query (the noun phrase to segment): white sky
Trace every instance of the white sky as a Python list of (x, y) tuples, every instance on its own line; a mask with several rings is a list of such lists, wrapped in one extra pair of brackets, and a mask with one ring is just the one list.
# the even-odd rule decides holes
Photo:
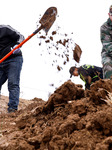
[[(49, 36), (52, 31), (56, 29), (56, 26), (60, 26), (62, 31), (69, 34), (73, 32), (72, 39), (74, 39), (74, 42), (78, 44), (81, 48), (83, 52), (81, 58), (80, 64), (78, 65), (89, 64), (99, 66), (101, 66), (101, 52), (102, 46), (100, 40), (100, 27), (108, 18), (108, 12), (109, 8), (112, 3), (112, 0), (53, 0), (43, 0), (39, 1), (35, 0), (21, 0), (17, 1), (13, 0), (7, 1), (9, 0), (5, 0), (1, 2), (0, 17), (0, 24), (10, 25), (17, 30), (27, 38), (31, 33), (37, 29), (36, 24), (39, 20), (40, 14), (43, 15), (47, 8), (52, 6), (57, 7), (59, 17), (58, 17), (48, 33)], [(47, 100), (49, 93), (51, 93), (55, 90), (48, 85), (53, 83), (55, 83), (55, 86), (59, 86), (67, 80), (69, 79), (69, 74), (68, 69), (73, 65), (75, 65), (75, 61), (71, 59), (70, 63), (66, 66), (63, 71), (57, 72), (56, 68), (51, 67), (50, 60), (50, 56), (44, 55), (43, 58), (40, 54), (44, 48), (44, 53), (46, 48), (38, 45), (39, 41), (36, 34), (33, 38), (23, 45), (22, 49), (24, 60), (23, 66), (21, 74), (20, 93), (20, 98), (31, 99), (35, 97), (41, 98)], [(2, 88), (2, 94), (8, 96), (7, 83), (5, 83)], [(72, 82), (84, 84), (80, 79), (76, 77), (72, 77)]]

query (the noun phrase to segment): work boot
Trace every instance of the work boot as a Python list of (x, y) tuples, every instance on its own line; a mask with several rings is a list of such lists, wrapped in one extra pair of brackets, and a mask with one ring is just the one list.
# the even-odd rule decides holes
[(16, 112), (17, 110), (12, 108), (8, 108), (8, 113)]

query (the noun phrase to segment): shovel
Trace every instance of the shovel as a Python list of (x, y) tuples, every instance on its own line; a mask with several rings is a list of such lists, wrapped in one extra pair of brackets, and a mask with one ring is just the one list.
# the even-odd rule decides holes
[(14, 51), (20, 47), (30, 39), (42, 29), (46, 32), (47, 35), (47, 33), (56, 19), (57, 12), (57, 8), (55, 7), (51, 7), (49, 8), (48, 8), (42, 17), (39, 22), (41, 24), (39, 28), (37, 29), (23, 41), (17, 46), (13, 49), (6, 55), (0, 60), (0, 64), (1, 63), (6, 59), (12, 54), (13, 54)]

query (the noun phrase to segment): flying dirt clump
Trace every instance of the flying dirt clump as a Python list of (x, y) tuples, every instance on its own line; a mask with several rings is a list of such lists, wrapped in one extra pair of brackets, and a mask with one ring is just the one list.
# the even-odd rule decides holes
[(82, 52), (82, 51), (79, 45), (76, 44), (76, 45), (73, 51), (73, 57), (75, 61), (79, 63), (80, 61), (81, 56)]
[[(63, 34), (59, 32), (59, 27), (58, 27), (57, 31), (53, 31), (50, 36), (46, 35), (45, 36), (39, 35), (38, 38), (40, 39), (39, 46), (41, 46), (42, 44), (42, 46), (46, 44), (46, 47), (44, 51), (42, 51), (41, 56), (43, 56), (45, 52), (46, 48), (47, 50), (47, 54), (51, 55), (50, 59), (52, 59), (52, 66), (56, 65), (58, 67), (56, 67), (58, 71), (64, 70), (63, 69), (64, 65), (65, 65), (72, 59), (73, 59), (78, 63), (79, 63), (82, 52), (81, 48), (79, 47), (69, 35), (65, 33)], [(70, 55), (72, 55), (71, 59), (70, 56)], [(72, 32), (71, 35), (73, 34)]]

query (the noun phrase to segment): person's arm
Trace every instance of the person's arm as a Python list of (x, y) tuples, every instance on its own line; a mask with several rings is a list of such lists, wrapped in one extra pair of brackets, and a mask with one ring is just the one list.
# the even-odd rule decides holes
[(102, 27), (101, 25), (100, 32), (100, 38), (103, 46), (103, 50), (104, 48), (108, 54), (109, 53), (112, 52), (112, 34), (109, 33), (109, 30), (107, 24), (105, 23)]
[(90, 76), (86, 76), (85, 79), (85, 89), (90, 89), (91, 82), (92, 80)]
[(16, 41), (16, 44), (19, 44), (25, 39), (23, 35), (21, 34), (16, 30), (11, 27), (12, 26), (6, 25), (0, 25), (0, 38), (5, 37), (3, 36), (8, 36), (15, 41)]
[(94, 73), (94, 79), (96, 76), (97, 80), (99, 79), (103, 79), (103, 72), (101, 67), (94, 66), (94, 71), (93, 69)]
[(82, 65), (79, 70), (80, 77), (85, 83), (85, 88), (90, 89), (91, 81), (92, 80), (91, 77), (90, 77), (88, 72), (89, 68), (83, 68), (86, 66), (83, 67)]
[(86, 83), (85, 86), (85, 90), (88, 89), (90, 90), (90, 84)]

